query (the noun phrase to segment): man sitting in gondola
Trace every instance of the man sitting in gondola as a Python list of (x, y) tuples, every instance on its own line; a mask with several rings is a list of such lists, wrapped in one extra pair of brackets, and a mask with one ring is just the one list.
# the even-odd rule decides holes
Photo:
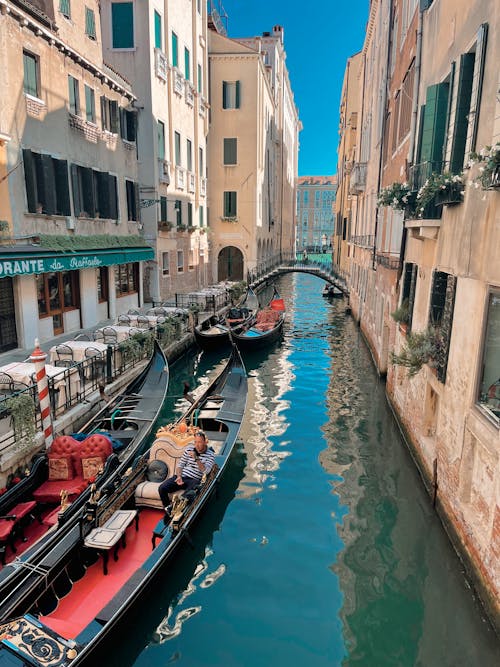
[(210, 447), (208, 447), (206, 435), (203, 431), (197, 431), (194, 440), (194, 445), (188, 445), (183, 453), (178, 465), (176, 474), (162, 482), (159, 488), (160, 497), (167, 512), (170, 501), (169, 494), (181, 490), (188, 492), (197, 488), (202, 481), (203, 477), (209, 473), (215, 462), (215, 451)]

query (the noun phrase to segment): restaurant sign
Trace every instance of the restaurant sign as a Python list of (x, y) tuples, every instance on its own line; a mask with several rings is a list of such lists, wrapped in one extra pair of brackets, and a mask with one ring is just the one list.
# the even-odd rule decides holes
[(6, 259), (4, 254), (0, 261), (0, 278), (34, 274), (39, 274), (72, 270), (88, 269), (133, 262), (149, 260), (154, 258), (153, 248), (145, 247), (136, 249), (129, 249), (119, 252), (105, 252), (99, 251), (94, 254), (69, 255), (53, 254), (41, 257), (12, 256)]

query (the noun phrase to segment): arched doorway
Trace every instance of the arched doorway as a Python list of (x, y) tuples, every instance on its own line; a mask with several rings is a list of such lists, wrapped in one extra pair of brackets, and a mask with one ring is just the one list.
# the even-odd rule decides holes
[(228, 280), (237, 281), (243, 280), (243, 254), (239, 249), (233, 246), (227, 246), (220, 251), (218, 258), (218, 281)]

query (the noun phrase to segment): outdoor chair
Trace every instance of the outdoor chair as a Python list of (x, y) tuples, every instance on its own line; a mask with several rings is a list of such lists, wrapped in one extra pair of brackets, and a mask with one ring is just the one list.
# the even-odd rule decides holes
[(106, 364), (106, 360), (102, 352), (98, 349), (91, 347), (85, 348), (85, 359), (89, 360), (87, 368), (89, 373), (89, 379), (94, 380), (104, 377)]
[(131, 319), (129, 315), (123, 314), (118, 317), (118, 324), (124, 326), (130, 326), (131, 324)]
[(128, 315), (132, 315), (136, 316), (140, 314), (138, 310), (133, 308), (130, 308), (127, 312)]
[(139, 329), (149, 329), (150, 327), (150, 323), (146, 316), (140, 315), (137, 318), (137, 325)]
[(103, 333), (104, 339), (104, 343), (109, 344), (116, 344), (117, 342), (117, 333), (115, 329), (111, 327), (104, 327), (102, 331)]
[(78, 334), (75, 338), (75, 340), (91, 341), (92, 339), (89, 334), (80, 333), (82, 334)]
[(95, 330), (93, 333), (93, 340), (97, 342), (104, 342), (104, 335), (102, 330)]
[(57, 358), (54, 365), (60, 367), (69, 367), (74, 365), (73, 351), (69, 346), (62, 344), (55, 347)]

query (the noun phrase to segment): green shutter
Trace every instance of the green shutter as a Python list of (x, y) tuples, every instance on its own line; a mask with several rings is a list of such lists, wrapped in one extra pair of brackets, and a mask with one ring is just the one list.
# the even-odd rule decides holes
[(109, 100), (109, 123), (110, 127), (109, 128), (112, 133), (119, 134), (119, 125), (120, 125), (119, 121), (118, 102), (114, 100)]
[(189, 227), (191, 227), (193, 224), (193, 212), (192, 214), (193, 207), (191, 202), (188, 202), (188, 218), (187, 222)]
[(203, 206), (200, 206), (199, 209), (199, 226), (202, 227), (204, 226), (204, 211)]
[(112, 14), (112, 47), (117, 49), (134, 48), (134, 27), (133, 2), (115, 2), (111, 4)]
[(172, 66), (174, 67), (178, 67), (178, 39), (176, 33), (172, 32)]
[(474, 53), (461, 54), (457, 91), (456, 104), (454, 123), (450, 130), (451, 145), (450, 156), (450, 171), (454, 173), (460, 173), (463, 168), (468, 125), (468, 117), (470, 105), (474, 67)]
[(162, 49), (162, 17), (155, 9), (154, 14), (154, 18), (155, 40), (155, 47), (158, 49)]
[(86, 7), (85, 10), (85, 21), (86, 27), (85, 31), (88, 36), (94, 39), (96, 38), (95, 19), (95, 15), (93, 10)]
[(94, 172), (95, 176), (95, 182), (97, 185), (96, 192), (97, 205), (100, 217), (101, 218), (107, 219), (111, 218), (110, 209), (110, 185), (109, 174), (105, 172)]
[(140, 190), (139, 185), (138, 183), (134, 183), (134, 202), (135, 206), (134, 213), (135, 217), (134, 218), (135, 221), (140, 222), (141, 218), (140, 209)]
[(56, 201), (56, 191), (53, 158), (49, 155), (44, 154), (40, 156), (41, 160), (41, 170), (43, 181), (43, 198), (42, 203), (44, 204), (44, 208), (43, 212), (49, 215), (55, 214), (57, 206)]
[(222, 102), (223, 109), (227, 109), (227, 82), (225, 81), (223, 81), (223, 88), (222, 92), (223, 104)]
[(23, 51), (24, 80), (24, 92), (35, 97), (38, 97), (37, 62), (36, 57)]
[(118, 212), (118, 202), (117, 181), (117, 177), (112, 175), (108, 175), (109, 203), (109, 218), (113, 220), (118, 220), (119, 217)]
[(184, 53), (185, 59), (184, 57), (184, 62), (185, 76), (186, 80), (190, 81), (190, 54), (189, 50), (185, 47)]
[(160, 219), (162, 222), (166, 222), (168, 220), (167, 215), (167, 198), (165, 197), (160, 197)]
[(432, 171), (440, 171), (443, 158), (443, 149), (445, 134), (449, 86), (448, 81), (428, 87), (423, 121), (421, 145), (420, 150), (420, 162), (432, 162)]
[(28, 211), (32, 213), (36, 212), (37, 197), (36, 184), (36, 174), (33, 154), (30, 149), (23, 149), (23, 158), (25, 179)]
[(71, 177), (73, 198), (73, 202), (74, 212), (75, 216), (79, 216), (82, 210), (82, 205), (80, 188), (79, 175), (79, 167), (72, 163), (70, 169), (71, 173)]
[(54, 174), (55, 180), (56, 199), (57, 203), (56, 209), (56, 213), (60, 215), (71, 215), (68, 172), (66, 160), (53, 159)]
[(202, 70), (201, 65), (198, 64), (197, 69), (197, 79), (198, 93), (202, 94)]
[(95, 218), (96, 207), (94, 183), (94, 177), (92, 169), (88, 168), (80, 168), (81, 174), (82, 191), (83, 209), (89, 218)]
[(165, 158), (165, 128), (163, 122), (159, 121), (158, 122), (158, 158), (164, 160)]
[(237, 164), (237, 138), (224, 138), (224, 165), (233, 165)]
[(70, 0), (59, 0), (59, 10), (65, 17), (69, 18), (71, 17), (70, 4)]
[(235, 82), (236, 91), (235, 104), (235, 108), (240, 108), (240, 82), (239, 80)]
[(486, 51), (488, 31), (488, 24), (485, 23), (480, 26), (477, 36), (473, 77), (469, 114), (469, 121), (465, 152), (468, 158), (470, 152), (475, 149), (476, 143), (481, 98), (482, 86), (484, 74), (484, 66)]
[(86, 115), (86, 120), (93, 123), (95, 122), (95, 97), (93, 89), (86, 85), (85, 86), (85, 93)]

